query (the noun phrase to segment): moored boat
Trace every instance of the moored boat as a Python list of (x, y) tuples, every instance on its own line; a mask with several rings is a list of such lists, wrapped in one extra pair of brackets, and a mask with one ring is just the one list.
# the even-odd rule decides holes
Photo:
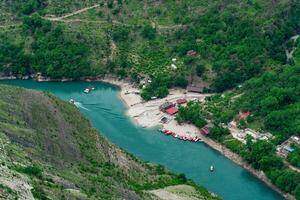
[(85, 94), (86, 92), (86, 94), (91, 92), (92, 91), (88, 88), (87, 87), (84, 91)]
[(178, 139), (186, 141), (196, 142), (200, 141), (198, 142), (202, 142), (202, 141), (198, 136), (192, 137), (194, 136), (183, 136), (179, 135), (174, 132), (163, 128), (164, 129), (158, 129), (158, 131), (168, 136), (172, 136)]
[(91, 92), (91, 91), (95, 90), (95, 87), (91, 86), (87, 87), (84, 91), (85, 94), (86, 92), (86, 94)]

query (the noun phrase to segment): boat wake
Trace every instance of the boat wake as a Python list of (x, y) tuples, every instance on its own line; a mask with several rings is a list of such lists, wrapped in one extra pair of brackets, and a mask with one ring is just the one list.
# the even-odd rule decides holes
[(76, 107), (81, 108), (85, 110), (90, 111), (90, 110), (85, 107), (79, 102), (74, 102), (74, 104)]

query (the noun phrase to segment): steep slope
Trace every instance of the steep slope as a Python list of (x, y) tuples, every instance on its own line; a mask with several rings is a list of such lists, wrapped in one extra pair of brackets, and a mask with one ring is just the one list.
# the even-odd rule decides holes
[[(153, 79), (153, 85), (146, 91), (150, 95), (163, 96), (167, 94), (167, 88), (171, 86), (185, 87), (188, 83), (210, 85), (213, 90), (222, 91), (232, 88), (278, 64), (285, 64), (287, 60), (285, 53), (286, 40), (300, 31), (299, 17), (300, 3), (295, 0), (267, 0), (201, 1), (188, 0), (184, 1), (152, 1), (124, 0), (114, 1), (110, 0), (102, 1), (57, 1), (43, 0), (17, 1), (12, 4), (8, 1), (2, 0), (1, 15), (4, 27), (1, 31), (5, 37), (0, 37), (3, 47), (6, 51), (0, 52), (0, 56), (5, 53), (11, 55), (17, 53), (18, 58), (10, 59), (9, 55), (1, 61), (1, 72), (7, 75), (12, 72), (16, 75), (41, 72), (45, 75), (55, 78), (69, 77), (76, 78), (84, 76), (100, 76), (107, 73), (112, 73), (122, 77), (129, 77), (137, 82), (149, 76)], [(177, 58), (176, 62), (172, 64), (172, 58)], [(76, 62), (69, 58), (76, 57)], [(161, 81), (162, 77), (166, 80)]]
[(162, 189), (167, 186), (186, 184), (193, 189), (193, 196), (199, 199), (218, 199), (204, 189), (193, 184), (182, 175), (178, 176), (167, 172), (163, 167), (146, 164), (117, 148), (100, 135), (80, 113), (77, 108), (50, 95), (7, 86), (0, 86), (0, 94), (0, 163), (0, 199), (128, 199), (161, 199), (149, 191), (156, 189)]

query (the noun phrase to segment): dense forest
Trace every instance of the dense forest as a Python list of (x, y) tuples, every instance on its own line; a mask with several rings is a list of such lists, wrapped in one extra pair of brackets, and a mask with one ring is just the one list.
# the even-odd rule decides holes
[(238, 99), (236, 104), (240, 109), (253, 112), (255, 121), (255, 118), (263, 119), (263, 127), (275, 134), (278, 141), (279, 142), (286, 140), (289, 136), (300, 133), (300, 122), (298, 117), (300, 114), (300, 86), (300, 66), (285, 66), (276, 68), (276, 70), (266, 72), (260, 77), (252, 79), (247, 82), (242, 90), (244, 93), (242, 97)]
[[(291, 0), (286, 2), (282, 1), (224, 1), (206, 2), (180, 1), (176, 2), (174, 8), (167, 11), (172, 2), (117, 1), (91, 1), (87, 2), (75, 1), (64, 8), (58, 7), (67, 4), (67, 2), (32, 0), (17, 2), (13, 4), (4, 1), (2, 21), (9, 26), (1, 33), (1, 49), (0, 56), (7, 58), (1, 60), (1, 71), (6, 75), (10, 73), (21, 75), (39, 72), (54, 78), (77, 78), (87, 76), (100, 76), (106, 73), (112, 73), (122, 77), (129, 77), (136, 82), (147, 76), (158, 82), (144, 89), (144, 98), (149, 100), (149, 96), (163, 97), (167, 94), (166, 89), (171, 86), (185, 87), (196, 78), (208, 82), (214, 91), (223, 91), (234, 87), (252, 77), (259, 75), (271, 67), (288, 63), (285, 51), (288, 39), (299, 31), (300, 6), (298, 1)], [(63, 16), (84, 7), (95, 5), (99, 3), (97, 8), (67, 18), (63, 21), (49, 21), (43, 16)], [(171, 69), (172, 58), (177, 58), (176, 69)], [(9, 27), (12, 23), (19, 23), (22, 27)], [(167, 77), (161, 87), (155, 86), (162, 84), (161, 77)], [(140, 14), (139, 9), (146, 9), (144, 16)], [(13, 32), (10, 36), (4, 37), (7, 31)], [(10, 59), (11, 55), (17, 55), (19, 59)], [(80, 23), (71, 20), (82, 20)], [(187, 13), (181, 16), (177, 13)], [(94, 40), (91, 34), (96, 34)], [(189, 55), (190, 50), (195, 54)], [(88, 32), (94, 28), (93, 32)]]

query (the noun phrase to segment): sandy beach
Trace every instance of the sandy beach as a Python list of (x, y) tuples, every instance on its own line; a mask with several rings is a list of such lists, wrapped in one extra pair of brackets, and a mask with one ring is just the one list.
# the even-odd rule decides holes
[[(174, 132), (180, 136), (190, 136), (194, 137), (196, 136), (202, 140), (205, 144), (209, 146), (248, 171), (261, 180), (267, 185), (274, 190), (281, 194), (285, 199), (290, 200), (295, 200), (294, 197), (281, 191), (275, 186), (271, 182), (262, 171), (255, 170), (252, 166), (243, 161), (241, 157), (222, 145), (201, 134), (198, 128), (193, 125), (189, 124), (185, 124), (179, 125), (176, 121), (174, 116), (170, 116), (160, 111), (159, 108), (160, 105), (167, 101), (172, 102), (176, 102), (177, 99), (184, 98), (188, 100), (197, 99), (200, 101), (204, 101), (205, 97), (212, 95), (210, 94), (186, 93), (186, 90), (180, 89), (171, 89), (169, 94), (166, 98), (153, 100), (147, 102), (143, 101), (139, 94), (137, 94), (141, 91), (129, 82), (124, 81), (113, 78), (105, 78), (98, 81), (109, 83), (118, 86), (120, 89), (120, 97), (128, 107), (127, 114), (139, 125), (146, 128), (151, 127), (157, 126), (161, 126), (166, 129)], [(169, 118), (169, 122), (164, 124), (160, 122), (160, 119), (165, 116)]]
[[(180, 125), (176, 122), (175, 117), (162, 112), (159, 110), (159, 106), (168, 101), (175, 103), (177, 99), (184, 98), (188, 100), (196, 99), (200, 101), (204, 101), (205, 97), (212, 95), (210, 94), (206, 94), (190, 93), (183, 89), (171, 89), (169, 94), (166, 98), (153, 100), (147, 102), (143, 101), (139, 94), (140, 90), (128, 82), (126, 82), (111, 78), (107, 78), (102, 81), (105, 82), (110, 83), (120, 87), (120, 97), (128, 107), (127, 114), (139, 125), (146, 128), (158, 126), (161, 126), (166, 129), (175, 132), (181, 136), (201, 136), (199, 129), (192, 125), (186, 124)], [(168, 117), (168, 123), (161, 123), (160, 119), (164, 117)]]

